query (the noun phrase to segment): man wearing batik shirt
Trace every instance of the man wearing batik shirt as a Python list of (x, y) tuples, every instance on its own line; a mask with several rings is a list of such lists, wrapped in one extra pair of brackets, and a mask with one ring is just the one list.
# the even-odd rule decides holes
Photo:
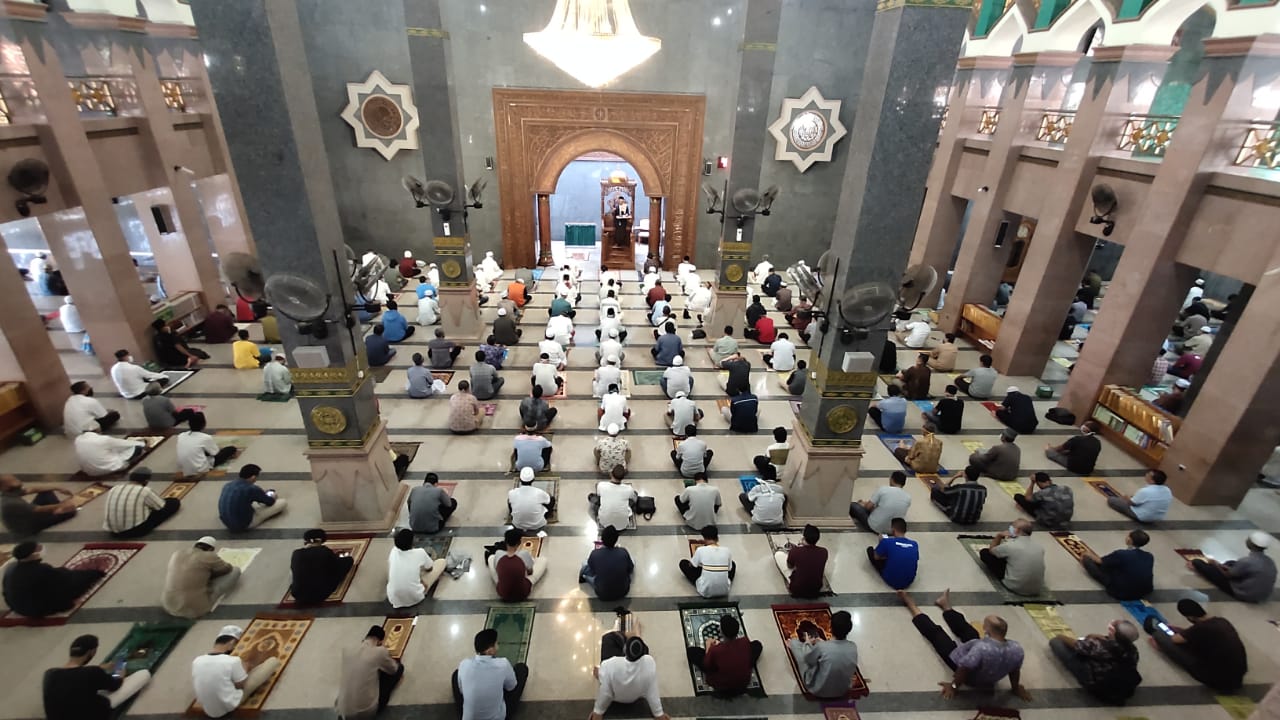
[(606, 476), (611, 476), (613, 469), (620, 466), (623, 470), (624, 475), (629, 463), (630, 457), (629, 443), (626, 439), (618, 437), (621, 428), (615, 423), (611, 423), (606, 427), (607, 436), (598, 439), (594, 451), (600, 473)]
[(1119, 619), (1109, 623), (1106, 634), (1091, 634), (1079, 639), (1071, 635), (1058, 635), (1050, 640), (1050, 650), (1086, 690), (1108, 704), (1123, 705), (1134, 693), (1142, 678), (1137, 669), (1139, 654), (1135, 644), (1139, 636), (1138, 628), (1129, 620)]
[(952, 681), (939, 683), (943, 698), (951, 700), (962, 685), (989, 690), (1005, 677), (1009, 678), (1014, 694), (1023, 700), (1031, 701), (1030, 693), (1019, 683), (1024, 652), (1018, 643), (1006, 638), (1008, 623), (997, 615), (987, 615), (983, 621), (981, 634), (970, 624), (963, 614), (953, 609), (950, 602), (948, 589), (934, 603), (943, 610), (943, 618), (956, 640), (920, 610), (906, 591), (898, 589), (897, 594), (912, 615), (912, 623), (947, 666), (953, 670)]

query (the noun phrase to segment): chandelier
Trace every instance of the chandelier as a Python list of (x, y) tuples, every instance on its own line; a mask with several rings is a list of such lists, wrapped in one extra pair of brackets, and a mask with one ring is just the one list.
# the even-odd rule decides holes
[(661, 48), (661, 39), (641, 35), (632, 16), (628, 0), (557, 0), (551, 20), (543, 31), (524, 33), (524, 41), (541, 56), (589, 87), (601, 87), (644, 62)]

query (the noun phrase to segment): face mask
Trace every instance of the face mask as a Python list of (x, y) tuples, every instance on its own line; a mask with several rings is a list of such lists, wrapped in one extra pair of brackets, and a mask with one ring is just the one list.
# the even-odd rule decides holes
[(1080, 429), (1082, 433), (1086, 435), (1090, 435), (1091, 433), (1087, 426), (1081, 426)]
[(1018, 534), (1016, 528), (1011, 525), (1008, 528), (1008, 533), (1010, 537), (1016, 537)]

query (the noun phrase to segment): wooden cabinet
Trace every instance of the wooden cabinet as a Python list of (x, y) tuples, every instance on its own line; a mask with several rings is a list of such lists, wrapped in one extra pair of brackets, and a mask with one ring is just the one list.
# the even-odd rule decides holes
[(159, 303), (152, 306), (153, 315), (155, 319), (162, 319), (171, 327), (176, 334), (183, 335), (202, 324), (207, 314), (200, 292), (186, 291), (175, 295)]
[(17, 435), (36, 424), (36, 416), (23, 383), (11, 381), (0, 382), (0, 442), (7, 442), (11, 440)]
[(1132, 456), (1151, 468), (1158, 467), (1168, 446), (1172, 442), (1181, 422), (1180, 418), (1152, 405), (1134, 390), (1116, 385), (1106, 385), (1101, 391), (1091, 417), (1101, 425), (1103, 436), (1113, 441)]
[(960, 334), (989, 351), (994, 348), (994, 343), (998, 335), (1001, 323), (1001, 317), (985, 306), (976, 304), (965, 304), (962, 309), (962, 314), (959, 328)]

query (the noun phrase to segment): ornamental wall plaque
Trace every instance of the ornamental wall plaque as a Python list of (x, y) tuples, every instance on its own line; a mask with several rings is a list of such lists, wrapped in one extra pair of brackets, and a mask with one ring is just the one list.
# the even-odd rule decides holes
[(804, 172), (815, 162), (830, 162), (836, 142), (847, 133), (839, 118), (842, 100), (825, 100), (816, 87), (811, 87), (798, 99), (784, 99), (779, 117), (770, 125), (769, 130), (776, 142), (775, 161), (791, 160), (800, 172)]
[(344, 413), (338, 408), (331, 406), (317, 406), (311, 411), (310, 416), (313, 426), (322, 432), (331, 435), (341, 433), (347, 426), (347, 419)]
[(374, 149), (388, 161), (401, 149), (415, 149), (419, 147), (417, 132), (419, 122), (417, 109), (413, 103), (410, 86), (393, 84), (375, 69), (364, 83), (347, 83), (348, 104), (340, 116), (353, 128), (357, 147)]
[(856, 427), (858, 420), (858, 416), (856, 411), (852, 406), (846, 405), (840, 405), (831, 409), (826, 416), (827, 425), (835, 434), (846, 434), (852, 431)]

